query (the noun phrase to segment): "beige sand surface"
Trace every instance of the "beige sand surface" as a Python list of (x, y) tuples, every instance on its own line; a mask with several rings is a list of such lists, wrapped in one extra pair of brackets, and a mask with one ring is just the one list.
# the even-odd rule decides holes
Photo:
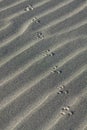
[(0, 0), (0, 130), (87, 130), (87, 0)]

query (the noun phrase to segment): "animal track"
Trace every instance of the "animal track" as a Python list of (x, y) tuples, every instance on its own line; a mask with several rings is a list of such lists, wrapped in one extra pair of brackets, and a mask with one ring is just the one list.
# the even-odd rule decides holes
[(53, 67), (52, 73), (61, 74), (62, 72), (62, 70), (57, 70), (58, 66), (57, 65)]
[(25, 11), (29, 11), (33, 10), (33, 7), (30, 3), (29, 5), (25, 7)]
[(45, 51), (45, 56), (54, 56), (55, 54), (53, 51), (52, 53), (50, 49), (49, 49)]
[(43, 33), (41, 32), (37, 32), (36, 35), (38, 39), (43, 39), (44, 37)]
[(36, 17), (35, 16), (32, 20), (32, 22), (39, 23), (40, 23), (40, 20)]
[(70, 92), (68, 90), (64, 90), (64, 87), (66, 86), (63, 85), (59, 87), (58, 90), (57, 94), (68, 94)]
[(70, 111), (70, 106), (65, 106), (67, 107), (63, 107), (60, 112), (61, 115), (66, 115), (70, 116), (74, 114), (74, 113), (71, 109)]

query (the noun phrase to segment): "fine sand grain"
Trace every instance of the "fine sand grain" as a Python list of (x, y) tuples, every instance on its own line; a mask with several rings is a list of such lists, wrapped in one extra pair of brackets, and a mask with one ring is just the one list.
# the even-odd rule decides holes
[(0, 0), (0, 130), (87, 130), (87, 0)]

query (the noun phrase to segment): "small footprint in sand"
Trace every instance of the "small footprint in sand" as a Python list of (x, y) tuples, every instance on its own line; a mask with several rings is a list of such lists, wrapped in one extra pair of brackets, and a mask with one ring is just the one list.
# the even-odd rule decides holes
[(57, 70), (58, 66), (56, 66), (58, 65), (54, 66), (52, 72), (57, 74), (61, 74), (62, 72), (62, 70)]
[(49, 49), (45, 51), (45, 55), (48, 56), (54, 56), (55, 54), (53, 51), (52, 53), (50, 49)]
[(71, 110), (68, 114), (68, 116), (70, 116), (74, 114), (73, 110), (72, 112)]
[(32, 22), (39, 23), (40, 23), (40, 19), (39, 19), (36, 17), (35, 16), (32, 20)]
[(56, 53), (52, 52), (48, 55), (50, 56), (54, 56), (55, 54)]
[(41, 32), (37, 32), (36, 35), (38, 39), (43, 39), (44, 37), (43, 33)]
[(55, 70), (52, 72), (59, 74), (63, 73), (62, 72), (61, 70)]
[(56, 70), (58, 66), (56, 65), (52, 68), (55, 70)]
[(33, 7), (30, 3), (29, 5), (25, 7), (25, 11), (29, 11), (33, 10)]
[(57, 71), (58, 67), (56, 64), (53, 68), (52, 72), (54, 73), (61, 74), (62, 72), (62, 70), (58, 70)]
[(64, 90), (64, 86), (65, 87), (63, 84), (62, 86), (58, 87), (58, 91), (57, 94), (68, 94), (70, 92), (68, 90)]
[(58, 90), (57, 94), (62, 94), (64, 90), (64, 86), (63, 85), (59, 87)]
[(60, 112), (61, 115), (66, 115), (67, 114), (69, 116), (73, 115), (74, 113), (71, 109), (70, 111), (70, 106), (65, 106), (67, 107), (63, 107)]

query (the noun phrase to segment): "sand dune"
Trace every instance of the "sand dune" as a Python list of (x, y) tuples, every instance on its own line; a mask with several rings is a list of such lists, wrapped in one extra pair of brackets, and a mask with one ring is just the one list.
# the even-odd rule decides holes
[(87, 130), (87, 0), (30, 0), (0, 0), (0, 130)]

